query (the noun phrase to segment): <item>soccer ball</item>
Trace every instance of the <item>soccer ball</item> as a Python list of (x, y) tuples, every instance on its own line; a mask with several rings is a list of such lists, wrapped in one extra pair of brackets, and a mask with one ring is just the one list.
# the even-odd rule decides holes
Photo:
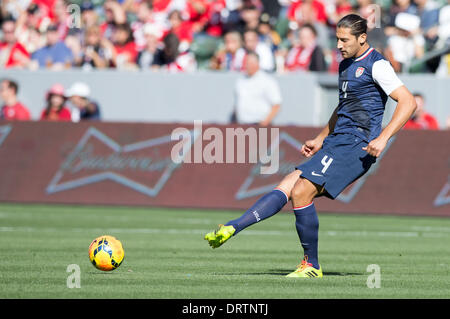
[(114, 237), (107, 235), (103, 235), (93, 240), (89, 247), (89, 258), (92, 264), (98, 269), (104, 271), (111, 271), (119, 267), (122, 262), (124, 258), (124, 250), (120, 241)]

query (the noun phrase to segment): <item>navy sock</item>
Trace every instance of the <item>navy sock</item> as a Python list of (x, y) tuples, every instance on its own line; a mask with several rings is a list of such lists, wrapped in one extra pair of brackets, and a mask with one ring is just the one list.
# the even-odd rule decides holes
[(301, 207), (294, 207), (294, 211), (296, 219), (296, 227), (298, 235), (300, 239), (301, 244), (304, 250), (304, 254), (308, 259), (308, 263), (312, 264), (314, 268), (319, 268), (318, 257), (318, 240), (319, 222), (314, 203)]
[(287, 195), (282, 191), (278, 189), (274, 189), (269, 193), (260, 198), (257, 202), (240, 217), (234, 220), (229, 221), (226, 226), (232, 225), (236, 230), (235, 235), (242, 230), (251, 225), (272, 216), (278, 212), (284, 207), (288, 200)]

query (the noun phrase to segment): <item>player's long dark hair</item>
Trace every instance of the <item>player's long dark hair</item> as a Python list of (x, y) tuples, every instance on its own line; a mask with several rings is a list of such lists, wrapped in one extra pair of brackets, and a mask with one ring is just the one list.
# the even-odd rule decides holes
[(361, 34), (366, 33), (367, 33), (367, 20), (356, 14), (351, 14), (344, 16), (337, 24), (337, 28), (349, 28), (351, 29), (350, 33), (358, 38)]

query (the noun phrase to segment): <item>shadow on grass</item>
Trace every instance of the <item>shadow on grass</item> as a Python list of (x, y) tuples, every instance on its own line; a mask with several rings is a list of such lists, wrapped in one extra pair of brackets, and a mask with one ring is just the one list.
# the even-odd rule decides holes
[[(218, 274), (216, 275), (238, 276), (247, 275), (251, 276), (252, 275), (256, 276), (261, 275), (284, 276), (285, 276), (292, 272), (294, 270), (290, 269), (270, 269), (268, 270), (263, 272), (243, 273), (245, 272), (235, 273), (224, 273)], [(327, 271), (322, 273), (325, 276), (357, 276), (366, 275), (365, 273), (349, 272), (337, 272)]]

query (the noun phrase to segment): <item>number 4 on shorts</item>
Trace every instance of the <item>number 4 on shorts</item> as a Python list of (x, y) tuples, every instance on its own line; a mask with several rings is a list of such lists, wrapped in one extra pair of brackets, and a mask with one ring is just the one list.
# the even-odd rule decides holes
[(329, 157), (327, 156), (329, 155), (325, 155), (322, 159), (321, 161), (322, 165), (324, 165), (323, 169), (320, 171), (323, 173), (325, 173), (328, 168), (331, 164), (333, 160), (333, 158)]

